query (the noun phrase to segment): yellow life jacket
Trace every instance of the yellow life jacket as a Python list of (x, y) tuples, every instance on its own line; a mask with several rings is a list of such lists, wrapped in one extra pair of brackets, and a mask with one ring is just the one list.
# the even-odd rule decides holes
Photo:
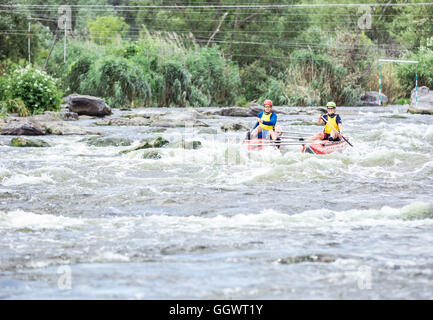
[[(263, 114), (261, 118), (262, 121), (271, 121), (271, 117), (273, 113), (271, 111), (267, 116), (264, 111)], [(260, 126), (262, 129), (267, 130), (273, 130), (274, 128), (274, 126), (272, 126), (266, 125), (261, 123)]]
[(324, 129), (324, 133), (330, 134), (334, 129), (330, 126), (332, 125), (339, 133), (340, 131), (340, 129), (337, 122), (337, 116), (336, 113), (334, 117), (331, 117), (328, 115), (326, 120), (327, 122)]

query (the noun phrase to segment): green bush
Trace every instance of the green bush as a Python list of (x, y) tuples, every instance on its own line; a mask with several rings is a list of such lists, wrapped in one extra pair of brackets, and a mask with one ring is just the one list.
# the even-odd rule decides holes
[(166, 106), (178, 106), (182, 107), (186, 106), (186, 102), (187, 92), (190, 88), (191, 80), (191, 74), (180, 64), (176, 62), (168, 62), (162, 66), (161, 71), (162, 75), (164, 76), (165, 84), (163, 99), (162, 104)]
[(189, 51), (186, 58), (185, 67), (191, 75), (191, 84), (201, 91), (204, 96), (208, 97), (209, 103), (213, 103), (218, 105), (234, 103), (240, 92), (240, 80), (238, 68), (228, 60), (222, 57), (218, 48), (211, 48), (205, 47), (197, 50)]
[(138, 67), (125, 58), (108, 55), (102, 58), (91, 66), (86, 78), (80, 85), (80, 93), (102, 97), (107, 99), (108, 104), (114, 106), (124, 106), (138, 101), (143, 101), (150, 98), (150, 90), (143, 70)]
[(6, 100), (7, 98), (8, 92), (7, 88), (8, 84), (8, 78), (5, 76), (0, 76), (0, 101)]
[(406, 93), (406, 97), (409, 97), (413, 88), (415, 88), (416, 74), (418, 74), (418, 86), (426, 86), (433, 90), (433, 50), (423, 47), (422, 46), (417, 53), (411, 54), (405, 57), (406, 59), (418, 61), (418, 64), (401, 63), (397, 64), (397, 75), (403, 88)]
[(247, 100), (252, 100), (256, 99), (264, 94), (267, 90), (268, 81), (268, 77), (265, 68), (261, 66), (259, 61), (255, 61), (255, 62), (241, 70), (240, 76), (242, 85), (242, 91), (245, 96)]
[(57, 81), (53, 78), (44, 72), (34, 68), (29, 65), (24, 68), (17, 68), (11, 75), (9, 83), (7, 87), (11, 99), (21, 99), (30, 113), (34, 114), (41, 113), (46, 110), (56, 111), (60, 109), (62, 93), (57, 88)]
[(14, 99), (8, 99), (0, 102), (0, 117), (4, 117), (9, 113), (18, 113), (19, 116), (24, 117), (29, 116), (30, 114), (27, 108), (22, 100), (18, 98)]
[(87, 54), (77, 58), (73, 63), (69, 66), (67, 75), (65, 78), (65, 84), (67, 88), (67, 93), (76, 93), (80, 90), (80, 86), (82, 82), (86, 79), (88, 73), (93, 62), (93, 57)]

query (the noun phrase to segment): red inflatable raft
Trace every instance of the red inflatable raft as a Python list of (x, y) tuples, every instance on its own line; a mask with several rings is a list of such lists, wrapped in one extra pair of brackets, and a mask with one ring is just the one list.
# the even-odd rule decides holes
[(332, 153), (336, 151), (341, 152), (348, 146), (347, 142), (343, 140), (339, 141), (333, 141), (331, 142), (327, 140), (323, 140), (323, 142), (303, 145), (302, 151), (303, 153), (324, 154), (328, 154)]

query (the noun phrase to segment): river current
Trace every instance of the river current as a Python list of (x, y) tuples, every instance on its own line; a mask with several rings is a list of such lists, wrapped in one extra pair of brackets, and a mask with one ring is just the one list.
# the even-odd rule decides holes
[[(118, 155), (125, 147), (96, 147), (87, 145), (82, 136), (40, 136), (53, 147), (43, 148), (18, 148), (9, 146), (11, 136), (0, 136), (0, 299), (433, 299), (433, 128), (431, 116), (407, 114), (404, 106), (389, 107), (336, 108), (343, 120), (344, 130), (354, 147), (347, 147), (344, 152), (327, 155), (301, 154), (301, 146), (289, 146), (284, 151), (272, 150), (249, 152), (241, 144), (245, 131), (221, 133), (221, 123), (234, 120), (251, 125), (255, 118), (237, 118), (218, 116), (202, 120), (219, 133), (199, 133), (200, 128), (172, 128), (157, 134), (152, 127), (96, 127), (92, 118), (73, 122), (90, 130), (102, 132), (106, 137), (129, 138), (136, 146), (143, 138), (161, 136), (171, 141), (190, 139), (201, 141), (202, 147), (196, 150), (160, 148), (161, 159), (142, 159), (143, 150)], [(322, 129), (307, 122), (317, 121), (318, 114), (279, 115), (279, 124), (287, 131), (315, 133)], [(134, 113), (160, 112), (160, 109), (133, 109)], [(183, 109), (163, 109), (181, 113)], [(114, 116), (123, 114), (117, 109)]]

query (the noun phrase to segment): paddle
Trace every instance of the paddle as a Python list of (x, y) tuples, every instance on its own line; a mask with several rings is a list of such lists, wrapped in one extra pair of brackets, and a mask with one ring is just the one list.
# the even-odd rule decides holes
[(292, 134), (302, 136), (310, 136), (314, 134), (312, 134), (303, 132), (302, 134), (302, 132), (298, 132), (284, 131), (279, 131), (282, 133)]
[(307, 143), (303, 142), (299, 142), (293, 141), (294, 142), (288, 141), (287, 142), (281, 141), (263, 141), (257, 142), (253, 140), (249, 140), (251, 141), (244, 141), (244, 144), (252, 146), (269, 146), (276, 145), (274, 146), (285, 145), (304, 145)]
[[(337, 130), (327, 121), (322, 117), (324, 116), (321, 116), (321, 119), (324, 121), (336, 131), (338, 132), (338, 130)], [(342, 137), (352, 148), (353, 146), (344, 136), (340, 134), (341, 138)]]

